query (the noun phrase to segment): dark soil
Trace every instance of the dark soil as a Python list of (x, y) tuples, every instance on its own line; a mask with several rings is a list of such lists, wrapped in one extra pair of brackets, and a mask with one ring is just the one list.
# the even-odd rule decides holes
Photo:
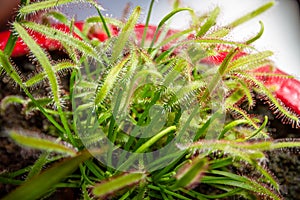
[[(44, 116), (39, 113), (32, 113), (34, 115), (26, 116), (23, 111), (23, 105), (18, 104), (14, 104), (7, 107), (5, 111), (0, 114), (0, 172), (1, 174), (18, 170), (33, 164), (40, 154), (40, 152), (23, 148), (15, 144), (7, 135), (7, 131), (11, 129), (15, 129), (28, 132), (37, 133), (50, 134), (51, 126)], [(271, 152), (266, 152), (268, 159), (267, 165), (272, 173), (276, 176), (280, 184), (280, 191), (286, 200), (295, 200), (300, 199), (300, 158), (299, 151), (293, 149)], [(280, 120), (275, 117), (265, 104), (259, 100), (257, 100), (257, 104), (253, 111), (253, 113), (261, 115), (268, 115), (270, 120), (268, 125), (271, 136), (275, 139), (298, 138), (300, 137), (300, 129), (295, 129), (288, 125), (282, 124)], [(21, 91), (19, 87), (15, 86), (7, 76), (2, 75), (0, 81), (0, 101), (5, 97), (9, 95), (22, 95), (25, 99), (25, 94)], [(26, 57), (22, 57), (14, 60), (14, 61), (24, 76), (29, 76), (33, 71), (38, 70)], [(52, 195), (49, 199), (77, 199), (76, 194), (78, 194), (71, 189), (60, 189)], [(0, 184), (0, 198), (12, 190), (17, 185), (7, 184)], [(37, 95), (48, 95), (44, 90), (45, 86), (41, 85), (32, 91)], [(51, 54), (53, 59), (65, 58), (65, 56), (59, 52), (55, 52)], [(64, 83), (67, 89), (68, 78), (65, 78)], [(18, 177), (22, 180), (27, 177)]]
[[(278, 150), (270, 152), (266, 152), (268, 159), (267, 166), (274, 175), (278, 180), (280, 185), (280, 192), (285, 200), (296, 200), (300, 199), (300, 149), (287, 149), (283, 150)], [(261, 101), (257, 99), (257, 104), (254, 109), (254, 113), (261, 115), (268, 115), (270, 121), (268, 125), (269, 132), (272, 138), (280, 140), (299, 140), (300, 136), (300, 129), (295, 129), (289, 124), (283, 124), (280, 119), (276, 118), (273, 114), (268, 108), (268, 106)]]

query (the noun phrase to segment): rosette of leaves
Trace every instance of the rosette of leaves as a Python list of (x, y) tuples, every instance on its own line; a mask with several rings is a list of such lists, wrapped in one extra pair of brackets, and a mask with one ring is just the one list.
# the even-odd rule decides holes
[[(273, 65), (269, 58), (273, 54), (269, 51), (260, 52), (250, 45), (263, 34), (263, 23), (257, 35), (243, 42), (230, 41), (226, 37), (233, 28), (251, 19), (271, 7), (275, 2), (269, 3), (223, 27), (216, 25), (220, 9), (216, 8), (206, 15), (198, 16), (191, 8), (180, 8), (177, 0), (174, 6), (174, 10), (161, 20), (150, 40), (147, 34), (149, 20), (154, 1), (151, 2), (142, 36), (136, 34), (136, 27), (141, 11), (140, 7), (135, 8), (129, 18), (124, 22), (101, 15), (102, 7), (93, 1), (48, 0), (32, 3), (23, 0), (16, 21), (12, 23), (13, 34), (9, 40), (5, 51), (0, 52), (0, 71), (24, 91), (28, 98), (26, 100), (17, 96), (7, 97), (1, 104), (1, 110), (11, 103), (30, 104), (30, 108), (38, 110), (53, 124), (57, 138), (39, 136), (35, 137), (9, 129), (8, 134), (19, 144), (45, 151), (33, 165), (17, 171), (1, 174), (1, 183), (20, 185), (16, 190), (7, 195), (4, 199), (39, 199), (50, 195), (59, 188), (77, 188), (81, 193), (78, 199), (217, 199), (241, 196), (247, 199), (262, 198), (281, 199), (278, 184), (275, 177), (263, 165), (266, 159), (264, 151), (287, 148), (299, 147), (300, 143), (296, 141), (274, 141), (270, 139), (266, 130), (268, 117), (262, 119), (248, 114), (248, 110), (240, 106), (242, 101), (248, 103), (249, 107), (254, 105), (254, 92), (263, 95), (289, 120), (298, 121), (298, 117), (283, 107), (266, 87), (256, 79), (253, 70), (264, 65)], [(24, 78), (8, 58), (19, 35), (30, 50), (30, 57), (43, 69), (35, 73), (29, 78)], [(74, 22), (61, 13), (54, 10), (56, 6), (72, 3), (91, 4), (98, 10), (99, 15), (85, 19), (83, 31), (74, 26)], [(48, 38), (59, 41), (67, 59), (54, 62), (48, 52), (40, 46), (30, 34), (30, 30), (44, 35)], [(169, 35), (168, 23), (172, 17), (180, 12), (188, 12), (193, 17), (190, 28)], [(25, 17), (43, 11), (46, 21), (56, 20), (68, 26), (78, 37), (71, 32), (67, 33), (45, 24), (27, 21)], [(116, 149), (122, 149), (139, 155), (155, 151), (163, 148), (173, 141), (174, 145), (160, 158), (146, 165), (145, 157), (124, 156)], [(218, 54), (221, 47), (227, 47), (228, 53), (221, 65), (212, 67), (200, 61), (204, 58)], [(95, 28), (96, 24), (106, 31), (108, 39), (102, 43), (88, 38), (89, 31)], [(36, 98), (32, 93), (32, 87), (43, 81), (50, 90), (48, 96)], [(65, 78), (63, 71), (70, 72), (69, 93), (62, 93), (61, 79)], [(251, 168), (251, 173), (239, 174), (234, 169), (241, 169), (245, 167)], [(106, 155), (107, 164), (90, 157), (92, 153), (94, 157)], [(70, 102), (74, 109), (69, 110), (64, 106), (66, 101)], [(245, 50), (250, 54), (240, 57), (235, 55)], [(116, 35), (111, 34), (111, 26), (120, 32)], [(48, 166), (55, 162), (54, 166), (43, 171), (43, 166)], [(22, 181), (16, 178), (21, 175), (28, 178)], [(238, 118), (225, 118), (231, 113)], [(113, 150), (107, 144), (109, 142), (115, 145)], [(87, 146), (91, 154), (87, 153)]]

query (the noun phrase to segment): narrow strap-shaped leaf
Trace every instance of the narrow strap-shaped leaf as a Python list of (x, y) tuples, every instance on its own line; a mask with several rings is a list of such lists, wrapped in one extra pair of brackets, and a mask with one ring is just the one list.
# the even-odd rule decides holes
[(245, 138), (245, 140), (248, 140), (254, 137), (261, 132), (262, 132), (262, 131), (265, 127), (267, 125), (268, 119), (267, 115), (264, 117), (264, 121), (262, 125), (249, 136), (250, 137)]
[(149, 24), (150, 18), (152, 11), (152, 10), (154, 3), (155, 0), (151, 0), (149, 8), (147, 14), (147, 16), (144, 29), (142, 37), (141, 44), (140, 46), (143, 48), (147, 33)]
[(220, 12), (220, 8), (218, 7), (217, 7), (210, 13), (209, 14), (210, 16), (209, 17), (203, 26), (201, 26), (201, 28), (197, 34), (196, 36), (199, 37), (203, 36), (211, 27), (215, 25), (216, 21), (217, 18)]
[(263, 34), (264, 30), (264, 25), (262, 21), (259, 21), (261, 27), (259, 32), (256, 34), (258, 35), (256, 35), (252, 38), (246, 41), (246, 44), (250, 44), (254, 42), (260, 38)]
[[(75, 145), (75, 141), (70, 130), (65, 114), (62, 110), (61, 100), (61, 93), (60, 88), (58, 82), (58, 78), (56, 75), (54, 68), (51, 63), (48, 57), (44, 51), (35, 41), (28, 33), (19, 23), (15, 22), (14, 24), (13, 22), (14, 27), (17, 31), (20, 36), (26, 44), (37, 59), (41, 65), (41, 66), (46, 74), (49, 82), (55, 105), (56, 106), (66, 133), (71, 143)], [(61, 31), (55, 32), (58, 30), (41, 25), (39, 25), (35, 23), (28, 23), (32, 25), (35, 24), (35, 29), (37, 26), (41, 26), (41, 30), (44, 27), (50, 31), (56, 36), (59, 35), (59, 32), (62, 34), (62, 32)]]
[(64, 24), (67, 24), (69, 21), (67, 17), (62, 13), (58, 11), (50, 11), (44, 14), (47, 16), (48, 16), (52, 17), (60, 22)]
[(11, 96), (7, 96), (3, 98), (0, 102), (0, 113), (4, 111), (5, 111), (6, 108), (11, 104), (17, 104), (15, 103), (21, 104), (25, 103), (26, 100), (21, 96), (13, 95), (9, 95)]
[(132, 33), (136, 23), (140, 15), (141, 9), (140, 7), (136, 7), (132, 13), (130, 17), (117, 38), (117, 39), (112, 50), (112, 53), (111, 62), (114, 63), (118, 57), (119, 57), (122, 52)]
[(10, 34), (9, 38), (6, 44), (4, 51), (5, 54), (9, 56), (11, 55), (14, 49), (16, 43), (18, 39), (18, 37), (16, 35), (12, 34)]
[(214, 91), (214, 90), (217, 86), (220, 81), (223, 78), (224, 74), (228, 68), (229, 65), (231, 61), (234, 57), (238, 51), (236, 50), (238, 49), (232, 49), (227, 55), (221, 64), (218, 69), (218, 71), (213, 77), (210, 83), (204, 92), (204, 93), (201, 98), (201, 101), (207, 101), (205, 100), (209, 97), (210, 93)]
[(171, 126), (169, 127), (157, 134), (147, 141), (140, 146), (136, 151), (136, 153), (141, 153), (146, 151), (147, 149), (164, 136), (169, 133), (176, 130), (176, 127), (175, 126)]
[(53, 95), (54, 102), (55, 102), (57, 107), (60, 107), (60, 94), (58, 82), (54, 69), (49, 60), (45, 52), (19, 23), (16, 22), (13, 24), (18, 33), (23, 40), (27, 45), (36, 58), (37, 58), (45, 72), (49, 81), (51, 89), (51, 91)]
[[(58, 64), (53, 67), (55, 72), (56, 73), (60, 71), (71, 69), (79, 69), (77, 65), (73, 63), (69, 62), (59, 62)], [(47, 74), (44, 72), (40, 72), (42, 73), (37, 74), (26, 81), (25, 84), (26, 87), (29, 87), (47, 78)]]
[(220, 175), (230, 178), (230, 179), (222, 181), (214, 181), (212, 182), (222, 184), (235, 186), (249, 190), (259, 194), (259, 193), (263, 193), (263, 194), (268, 196), (275, 200), (281, 200), (280, 196), (275, 193), (274, 192), (273, 190), (269, 188), (264, 185), (262, 185), (259, 183), (246, 177), (237, 175), (229, 172), (223, 171), (213, 170), (211, 171), (213, 174)]
[(253, 11), (249, 13), (248, 13), (245, 15), (232, 22), (228, 25), (227, 26), (227, 27), (234, 28), (240, 25), (241, 24), (246, 22), (250, 20), (264, 12), (269, 9), (273, 6), (274, 6), (275, 2), (273, 1), (271, 1), (267, 3)]
[(11, 63), (10, 62), (8, 58), (4, 52), (0, 50), (0, 65), (1, 69), (5, 71), (5, 73), (13, 79), (16, 83), (22, 87), (23, 85), (22, 80), (18, 73)]
[(127, 56), (121, 62), (111, 69), (109, 73), (106, 77), (104, 82), (98, 90), (95, 97), (95, 105), (97, 105), (103, 101), (108, 94), (111, 89), (112, 89), (115, 82), (116, 81), (119, 74), (122, 69), (125, 65), (129, 59), (131, 57)]
[(21, 7), (19, 10), (20, 15), (26, 15), (32, 13), (49, 8), (50, 8), (61, 5), (69, 3), (75, 1), (73, 0), (45, 0), (47, 1), (43, 1), (35, 3), (34, 3)]
[(45, 110), (35, 99), (24, 85), (21, 78), (17, 72), (9, 61), (7, 56), (2, 53), (4, 52), (0, 51), (0, 65), (10, 77), (23, 89), (26, 94), (39, 109), (49, 120), (56, 128), (62, 132), (64, 132), (64, 130), (60, 124), (56, 122), (52, 116), (48, 114)]
[(248, 124), (249, 122), (247, 120), (243, 119), (237, 119), (239, 120), (235, 120), (225, 125), (223, 129), (220, 134), (219, 133), (218, 139), (223, 139), (225, 134), (230, 130), (239, 125), (244, 124)]
[(95, 186), (93, 190), (93, 194), (100, 197), (106, 195), (111, 194), (127, 186), (138, 183), (145, 179), (146, 178), (146, 174), (142, 173), (130, 173), (128, 174), (124, 174), (120, 176), (116, 177), (111, 177), (110, 180), (106, 181)]
[(227, 71), (230, 71), (236, 69), (236, 68), (244, 66), (248, 64), (252, 64), (268, 58), (274, 54), (272, 51), (262, 51), (264, 52), (254, 53), (256, 54), (251, 54), (243, 56), (236, 60), (232, 61), (228, 68), (227, 67)]
[(111, 34), (106, 22), (106, 21), (97, 5), (99, 5), (95, 3), (94, 6), (96, 9), (103, 25), (103, 27), (109, 39), (111, 36)]
[(21, 145), (23, 145), (31, 148), (35, 148), (35, 149), (51, 151), (56, 152), (67, 154), (73, 156), (76, 154), (76, 151), (63, 145), (58, 143), (54, 141), (49, 140), (36, 137), (28, 136), (18, 133), (14, 131), (11, 131), (9, 134), (15, 141)]
[(67, 159), (59, 163), (48, 169), (39, 175), (34, 177), (26, 182), (15, 190), (3, 198), (2, 200), (11, 200), (16, 199), (29, 200), (38, 199), (42, 197), (50, 190), (52, 189), (54, 185), (58, 183), (63, 179), (73, 172), (78, 168), (79, 164), (88, 159), (91, 155), (87, 152), (84, 152), (72, 158)]
[(272, 174), (271, 174), (265, 169), (260, 165), (259, 164), (255, 164), (255, 168), (264, 176), (265, 176), (268, 182), (278, 191), (279, 191), (279, 189), (280, 185), (279, 184), (276, 180)]
[(259, 127), (256, 120), (250, 117), (246, 112), (246, 111), (236, 106), (228, 105), (227, 104), (227, 109), (232, 111), (236, 113), (241, 116), (248, 121), (248, 123), (256, 129), (260, 128)]
[(207, 170), (208, 166), (208, 163), (206, 158), (197, 158), (192, 161), (193, 162), (187, 164), (180, 169), (179, 169), (177, 181), (171, 186), (171, 189), (175, 190), (182, 187), (187, 187), (195, 183), (199, 183), (200, 181), (201, 176), (203, 176), (203, 173)]
[(103, 8), (98, 4), (97, 4), (92, 0), (87, 0), (83, 1), (79, 0), (45, 0), (47, 1), (42, 1), (29, 4), (20, 8), (19, 11), (19, 13), (21, 16), (29, 14), (38, 12), (39, 11), (47, 9), (56, 7), (62, 5), (70, 3), (78, 2), (79, 3), (86, 3), (94, 5), (96, 5), (97, 9), (103, 10)]
[(278, 111), (278, 112), (282, 113), (282, 116), (284, 116), (289, 119), (290, 119), (291, 123), (298, 124), (299, 124), (300, 119), (298, 118), (297, 114), (295, 114), (286, 109), (274, 96), (271, 91), (267, 88), (266, 87), (263, 83), (255, 78), (248, 75), (244, 73), (242, 74), (248, 79), (252, 81), (258, 86), (260, 91), (259, 92), (263, 93), (272, 103), (276, 108)]
[(22, 25), (30, 29), (38, 32), (48, 37), (49, 38), (57, 40), (63, 42), (63, 44), (67, 44), (72, 47), (81, 51), (84, 55), (89, 56), (101, 62), (101, 57), (98, 53), (96, 49), (95, 49), (89, 44), (79, 39), (72, 36), (73, 35), (67, 34), (65, 32), (43, 25), (32, 22), (22, 22)]
[(32, 167), (26, 178), (26, 180), (28, 180), (35, 176), (36, 175), (40, 173), (43, 167), (46, 164), (47, 160), (48, 155), (49, 157), (50, 152), (43, 152), (36, 161)]
[(185, 11), (193, 12), (193, 10), (189, 8), (179, 8), (177, 9), (176, 9), (172, 11), (163, 18), (159, 23), (157, 27), (156, 31), (153, 36), (153, 38), (151, 44), (149, 48), (149, 52), (151, 50), (157, 38), (159, 32), (163, 25), (172, 17), (176, 14), (180, 12)]

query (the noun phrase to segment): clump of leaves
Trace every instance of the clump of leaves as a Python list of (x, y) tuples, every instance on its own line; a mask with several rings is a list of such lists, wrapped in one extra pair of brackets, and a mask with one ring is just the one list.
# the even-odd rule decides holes
[[(20, 87), (27, 94), (29, 101), (17, 96), (6, 97), (1, 103), (1, 110), (11, 103), (27, 104), (43, 113), (56, 129), (57, 140), (29, 136), (13, 130), (7, 132), (17, 142), (28, 147), (46, 150), (32, 167), (13, 172), (1, 174), (1, 182), (22, 185), (3, 199), (35, 199), (49, 195), (60, 187), (78, 188), (82, 193), (81, 199), (111, 198), (116, 199), (215, 199), (241, 196), (245, 198), (264, 197), (274, 199), (281, 199), (277, 180), (262, 164), (266, 159), (264, 151), (295, 147), (299, 147), (300, 143), (296, 141), (273, 141), (269, 138), (266, 127), (269, 118), (262, 119), (248, 114), (248, 110), (240, 106), (242, 102), (247, 102), (250, 108), (254, 105), (254, 92), (263, 95), (286, 119), (298, 123), (298, 116), (286, 109), (260, 81), (256, 79), (255, 69), (264, 65), (273, 65), (268, 57), (273, 54), (269, 51), (259, 52), (250, 45), (263, 34), (263, 23), (258, 34), (244, 42), (229, 41), (225, 38), (232, 29), (272, 7), (273, 1), (223, 27), (215, 26), (220, 9), (216, 8), (204, 16), (198, 16), (191, 8), (180, 8), (177, 0), (175, 9), (163, 18), (157, 27), (149, 26), (149, 19), (154, 1), (151, 2), (146, 23), (140, 30), (136, 25), (141, 12), (141, 7), (136, 7), (126, 22), (102, 16), (100, 6), (91, 1), (81, 2), (92, 4), (98, 11), (99, 15), (85, 19), (82, 32), (63, 14), (51, 9), (56, 6), (77, 1), (63, 1), (49, 0), (34, 3), (22, 1), (18, 17), (12, 25), (14, 33), (9, 40), (4, 52), (0, 51), (0, 70)], [(42, 69), (26, 80), (9, 59), (18, 35), (30, 49), (30, 55)], [(68, 58), (59, 62), (54, 62), (46, 50), (41, 47), (30, 34), (33, 30), (49, 38), (59, 41)], [(173, 31), (168, 29), (168, 21), (179, 12), (189, 12), (193, 20), (190, 28), (182, 31)], [(46, 16), (63, 24), (75, 33), (62, 31), (48, 25), (25, 20), (26, 16), (40, 11), (44, 11)], [(31, 92), (30, 88), (43, 81), (51, 88), (49, 96), (37, 99)], [(222, 63), (213, 67), (205, 63), (205, 58), (218, 55), (226, 50), (226, 55)], [(99, 25), (105, 32), (107, 40), (101, 43), (97, 40), (90, 39), (89, 35)], [(253, 167), (253, 174), (257, 173), (261, 176), (239, 175), (231, 168), (242, 168), (249, 165)], [(65, 78), (62, 71), (70, 71), (69, 93), (62, 93), (61, 79)], [(205, 184), (219, 193), (204, 193), (200, 187)], [(57, 162), (53, 167), (43, 171), (41, 167)], [(29, 176), (25, 181), (14, 179), (20, 175)], [(64, 106), (66, 101), (70, 101), (72, 105), (71, 111)], [(246, 50), (250, 54), (237, 56)], [(112, 34), (113, 30), (119, 30), (117, 35)], [(237, 118), (227, 118), (230, 113)], [(273, 76), (265, 72), (265, 76)]]

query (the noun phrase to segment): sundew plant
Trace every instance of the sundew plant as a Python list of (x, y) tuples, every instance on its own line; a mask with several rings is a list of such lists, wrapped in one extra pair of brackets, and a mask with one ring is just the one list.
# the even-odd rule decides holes
[[(268, 117), (249, 114), (249, 110), (254, 106), (256, 97), (264, 100), (283, 122), (299, 126), (299, 116), (277, 99), (272, 88), (268, 88), (262, 80), (270, 77), (291, 78), (288, 76), (260, 70), (262, 66), (275, 67), (270, 57), (273, 52), (256, 50), (251, 44), (260, 38), (264, 30), (263, 22), (259, 22), (261, 29), (252, 37), (243, 41), (235, 41), (226, 37), (232, 29), (264, 12), (274, 5), (272, 1), (224, 26), (218, 25), (217, 20), (221, 10), (217, 7), (207, 14), (199, 16), (192, 9), (181, 7), (179, 1), (174, 1), (174, 9), (155, 26), (149, 24), (154, 0), (151, 1), (145, 24), (139, 24), (141, 7), (134, 8), (127, 19), (122, 21), (102, 15), (103, 7), (91, 0), (49, 0), (34, 2), (22, 0), (16, 20), (11, 24), (11, 35), (4, 50), (0, 52), (0, 67), (1, 77), (6, 77), (25, 93), (27, 97), (7, 96), (1, 103), (1, 109), (5, 109), (9, 104), (22, 104), (27, 115), (43, 114), (51, 124), (51, 133), (47, 131), (36, 136), (17, 130), (6, 130), (7, 134), (21, 145), (43, 151), (34, 164), (18, 171), (1, 173), (0, 182), (19, 186), (3, 199), (41, 199), (51, 196), (58, 188), (73, 188), (80, 199), (224, 199), (240, 197), (247, 199), (282, 199), (280, 188), (276, 178), (266, 167), (266, 151), (295, 148), (300, 146), (300, 142), (293, 140), (273, 140), (268, 133)], [(75, 3), (91, 5), (98, 11), (98, 15), (90, 17), (81, 22), (77, 22), (57, 10), (59, 6)], [(11, 59), (15, 46), (20, 45), (21, 37), (21, 44), (28, 52), (28, 56), (39, 70), (34, 70), (30, 76), (23, 75)], [(185, 12), (191, 15), (190, 28), (183, 30), (171, 30), (168, 25), (173, 16), (181, 12)], [(64, 55), (61, 59), (53, 59), (52, 50), (59, 51)], [(30, 19), (39, 14), (39, 22)], [(251, 169), (250, 173), (242, 170)], [(62, 83), (67, 80), (67, 86)]]

